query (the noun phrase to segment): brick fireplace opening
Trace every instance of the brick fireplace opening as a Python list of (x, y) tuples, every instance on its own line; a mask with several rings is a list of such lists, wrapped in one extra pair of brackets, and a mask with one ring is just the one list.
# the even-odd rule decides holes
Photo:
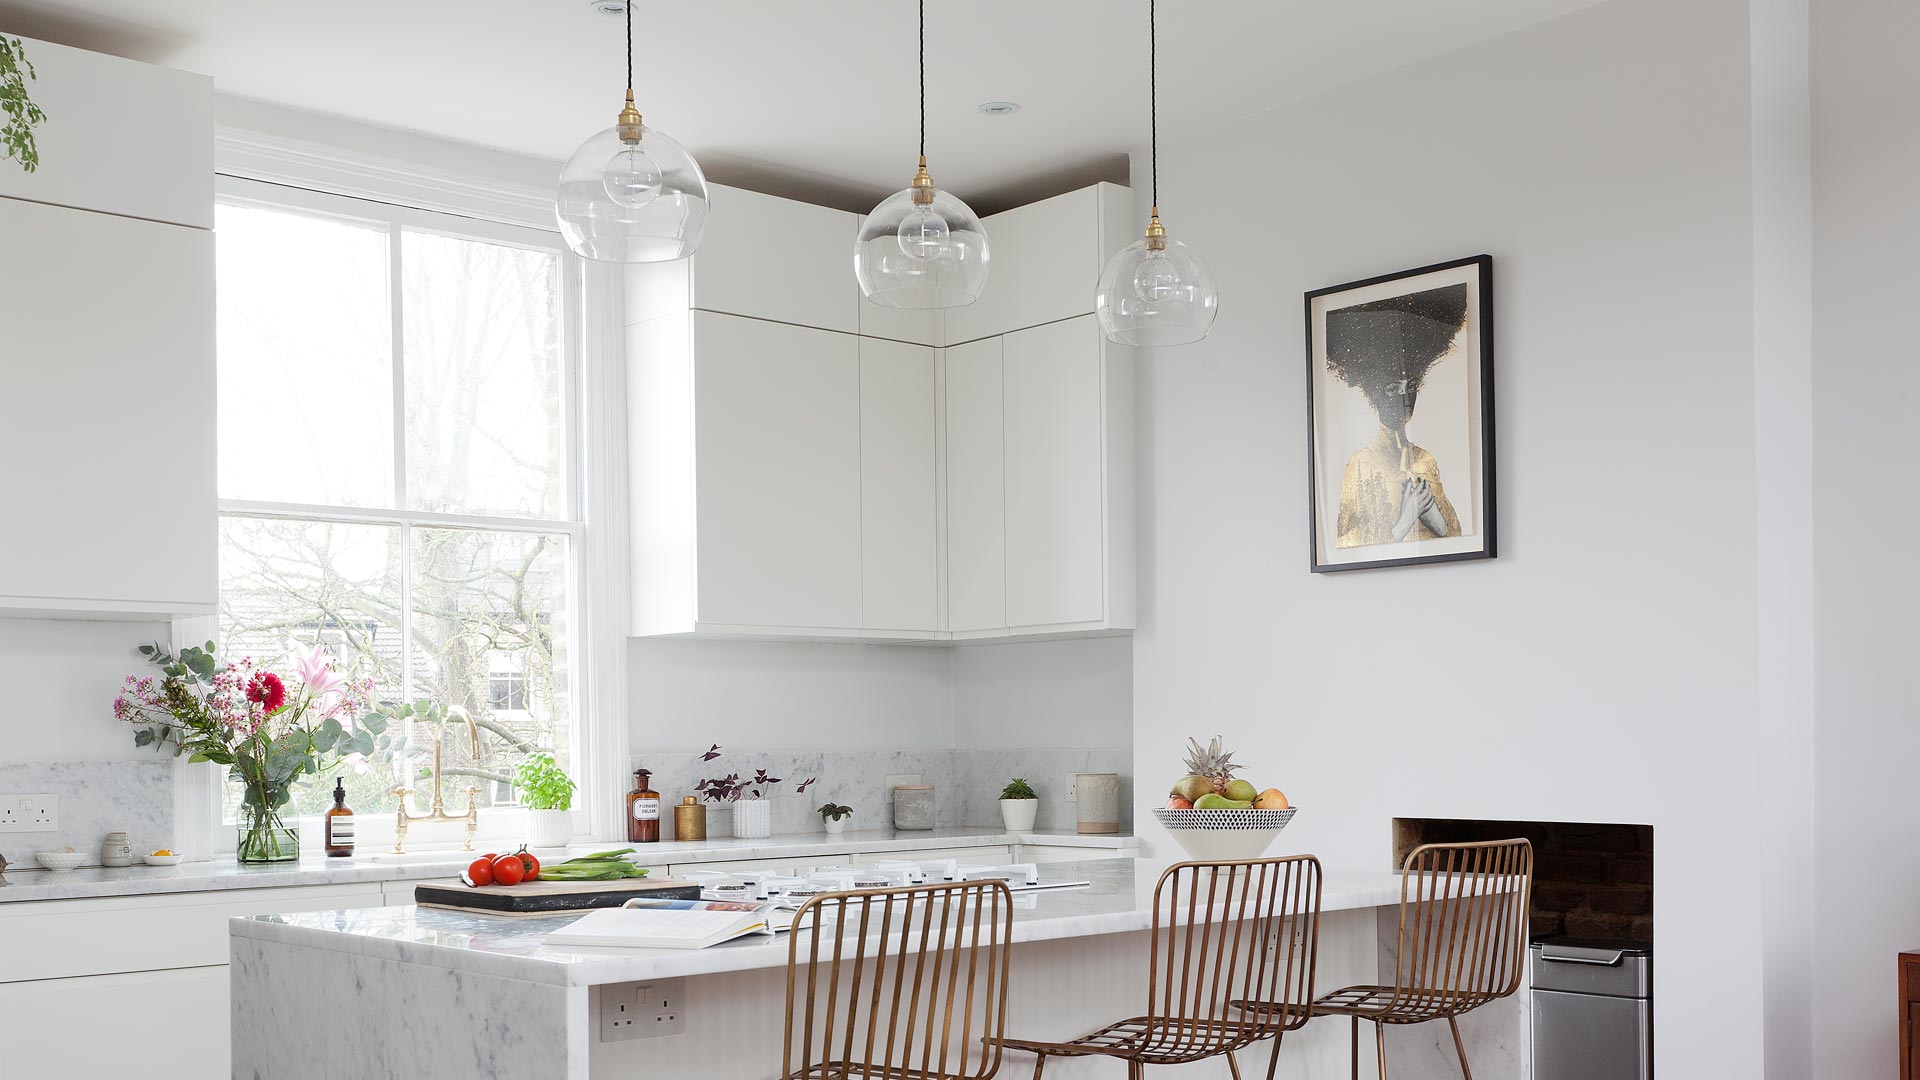
[(1653, 827), (1627, 824), (1413, 818), (1395, 818), (1393, 827), (1394, 866), (1397, 871), (1411, 850), (1423, 843), (1456, 843), (1525, 837), (1534, 845), (1535, 874), (1531, 906), (1531, 934), (1534, 940), (1564, 937), (1611, 940), (1651, 947), (1653, 934)]

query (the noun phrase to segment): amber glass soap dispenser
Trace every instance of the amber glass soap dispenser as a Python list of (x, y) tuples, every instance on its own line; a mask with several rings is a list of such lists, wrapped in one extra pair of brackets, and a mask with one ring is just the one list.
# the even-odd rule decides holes
[(649, 787), (650, 771), (638, 768), (635, 772), (636, 786), (627, 796), (628, 840), (634, 843), (658, 842), (660, 838), (660, 819), (661, 795)]
[(342, 778), (337, 777), (334, 793), (334, 806), (325, 813), (324, 823), (326, 856), (331, 857), (351, 857), (355, 852), (355, 834), (354, 813), (346, 804), (346, 796)]

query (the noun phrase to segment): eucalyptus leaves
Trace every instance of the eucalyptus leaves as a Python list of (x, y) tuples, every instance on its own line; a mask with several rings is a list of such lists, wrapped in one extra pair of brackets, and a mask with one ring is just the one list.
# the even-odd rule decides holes
[(0, 114), (4, 114), (5, 120), (0, 126), (0, 145), (4, 145), (7, 157), (17, 159), (25, 171), (32, 172), (38, 168), (39, 157), (33, 131), (47, 118), (41, 108), (32, 102), (27, 92), (26, 81), (38, 79), (33, 65), (27, 60), (22, 41), (0, 35)]

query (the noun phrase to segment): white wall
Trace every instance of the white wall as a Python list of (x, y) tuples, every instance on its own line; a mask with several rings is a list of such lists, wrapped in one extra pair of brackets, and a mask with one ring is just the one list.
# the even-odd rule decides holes
[(134, 748), (132, 726), (114, 720), (110, 708), (125, 675), (158, 672), (134, 651), (141, 644), (170, 637), (164, 624), (0, 618), (0, 686), (6, 687), (4, 705), (0, 707), (0, 763), (55, 761), (154, 760), (154, 751)]
[(702, 748), (711, 741), (744, 748), (869, 749), (944, 749), (952, 747), (949, 650), (943, 648), (801, 643), (636, 639), (629, 641), (629, 687), (633, 750)]
[(1125, 747), (1132, 745), (1132, 638), (1108, 637), (1045, 642), (965, 646), (952, 649), (953, 707), (953, 746), (964, 749), (999, 749)]
[(1920, 533), (1920, 506), (1902, 496), (1920, 463), (1913, 436), (1916, 408), (1914, 311), (1920, 304), (1920, 142), (1920, 73), (1911, 58), (1920, 37), (1920, 6), (1909, 0), (1820, 0), (1811, 7), (1814, 122), (1814, 357), (1815, 573), (1817, 914), (1814, 1077), (1893, 1077), (1901, 1017), (1895, 1001), (1895, 953), (1920, 945), (1920, 860), (1915, 854), (1920, 822), (1914, 770), (1920, 759), (1920, 708), (1913, 687), (1914, 616), (1920, 584), (1904, 544)]
[[(1760, 1076), (1760, 911), (1735, 883), (1751, 880), (1768, 814), (1755, 778), (1756, 510), (1748, 16), (1740, 0), (1618, 0), (1276, 111), (1211, 135), (1162, 145), (1162, 207), (1170, 233), (1196, 246), (1220, 279), (1221, 317), (1207, 342), (1146, 357), (1140, 370), (1144, 601), (1134, 660), (1136, 789), (1175, 773), (1186, 735), (1226, 732), (1259, 783), (1278, 783), (1303, 809), (1279, 847), (1319, 853), (1330, 867), (1387, 867), (1392, 815), (1647, 822), (1656, 828), (1657, 1066), (1665, 1076)], [(1486, 251), (1495, 259), (1501, 558), (1491, 562), (1321, 576), (1308, 574), (1301, 296), (1308, 289)], [(1136, 157), (1134, 187), (1145, 215), (1145, 159)]]
[(657, 639), (633, 639), (628, 644), (633, 751), (702, 749), (711, 742), (755, 748), (799, 748), (820, 750), (1089, 748), (1131, 745), (1131, 639), (1119, 637), (957, 647)]

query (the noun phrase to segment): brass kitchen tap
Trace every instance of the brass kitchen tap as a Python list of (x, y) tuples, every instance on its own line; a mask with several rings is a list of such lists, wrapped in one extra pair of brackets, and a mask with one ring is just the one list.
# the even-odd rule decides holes
[[(400, 797), (396, 815), (396, 837), (393, 853), (403, 853), (409, 825), (414, 822), (466, 822), (466, 834), (463, 849), (471, 852), (478, 827), (476, 796), (481, 789), (472, 785), (462, 789), (468, 798), (465, 815), (453, 815), (446, 812), (442, 791), (442, 763), (445, 720), (436, 726), (434, 749), (432, 801), (430, 813), (415, 816), (408, 810), (407, 798), (414, 790), (408, 787), (396, 787), (390, 792)], [(446, 720), (464, 719), (469, 729), (472, 754), (477, 762), (479, 751), (478, 729), (469, 712), (464, 707), (452, 706), (447, 709)]]

